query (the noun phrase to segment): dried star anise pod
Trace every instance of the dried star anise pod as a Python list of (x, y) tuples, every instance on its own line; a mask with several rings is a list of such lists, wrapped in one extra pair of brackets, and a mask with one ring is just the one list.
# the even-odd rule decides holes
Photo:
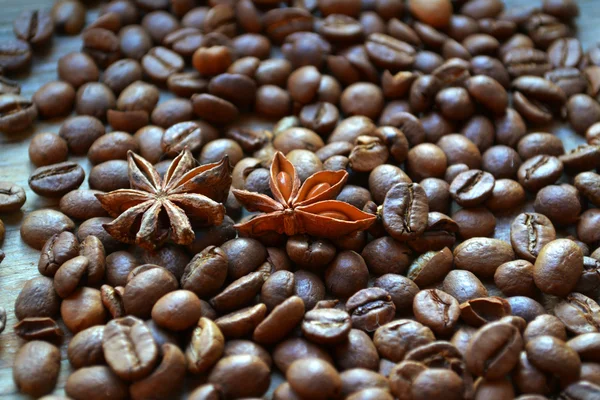
[(270, 187), (275, 199), (258, 193), (234, 189), (233, 192), (238, 201), (249, 211), (259, 211), (265, 213), (258, 215), (249, 221), (235, 226), (242, 233), (252, 236), (257, 236), (271, 232), (288, 235), (305, 234), (321, 237), (339, 237), (358, 231), (366, 229), (376, 220), (376, 216), (366, 213), (347, 203), (331, 199), (336, 197), (344, 186), (348, 176), (347, 171), (320, 171), (311, 176), (301, 185), (294, 167), (280, 151), (274, 155), (270, 170)]
[(159, 247), (169, 239), (175, 243), (183, 245), (190, 244), (195, 236), (191, 222), (206, 225), (220, 225), (225, 215), (225, 208), (222, 203), (227, 197), (231, 183), (230, 165), (227, 156), (221, 162), (198, 166), (190, 151), (186, 149), (175, 158), (162, 179), (152, 165), (142, 157), (130, 151), (128, 155), (129, 178), (131, 189), (121, 189), (105, 194), (96, 195), (102, 205), (115, 220), (108, 224), (103, 225), (105, 230), (118, 240), (127, 243), (135, 243), (148, 250), (153, 250)]

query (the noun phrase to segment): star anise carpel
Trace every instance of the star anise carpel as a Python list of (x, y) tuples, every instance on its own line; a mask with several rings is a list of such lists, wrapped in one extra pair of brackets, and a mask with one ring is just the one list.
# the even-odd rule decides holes
[(230, 164), (226, 156), (220, 162), (198, 166), (190, 151), (186, 149), (174, 159), (162, 179), (152, 164), (142, 157), (130, 151), (128, 155), (128, 166), (130, 189), (121, 189), (104, 194), (96, 195), (101, 204), (114, 219), (111, 223), (103, 225), (105, 230), (117, 240), (127, 243), (134, 243), (148, 250), (153, 250), (161, 246), (168, 240), (181, 245), (190, 244), (195, 238), (192, 224), (213, 225), (220, 225), (225, 215), (225, 206), (221, 203), (226, 200), (231, 182)]
[(258, 211), (264, 213), (258, 215), (246, 222), (235, 225), (239, 232), (251, 236), (258, 236), (271, 232), (288, 235), (305, 234), (320, 237), (337, 237), (366, 229), (376, 220), (376, 216), (366, 213), (347, 203), (333, 200), (341, 191), (348, 178), (347, 171), (320, 171), (308, 177), (302, 185), (294, 167), (280, 151), (274, 155), (270, 170), (270, 186), (274, 199), (266, 195), (248, 191), (234, 189), (233, 193), (239, 202), (249, 211)]

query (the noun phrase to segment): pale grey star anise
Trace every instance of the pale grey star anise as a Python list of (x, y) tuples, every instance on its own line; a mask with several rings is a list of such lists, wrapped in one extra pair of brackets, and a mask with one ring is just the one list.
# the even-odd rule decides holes
[(190, 151), (186, 149), (175, 158), (162, 179), (154, 167), (142, 157), (130, 151), (128, 155), (129, 178), (131, 189), (120, 189), (109, 193), (96, 195), (103, 207), (115, 220), (108, 224), (103, 225), (105, 230), (117, 240), (127, 243), (134, 243), (148, 250), (155, 250), (169, 240), (177, 244), (185, 245), (191, 243), (195, 236), (192, 225), (221, 225), (225, 214), (225, 208), (222, 203), (226, 200), (231, 182), (231, 168), (227, 156), (219, 162), (198, 166)]

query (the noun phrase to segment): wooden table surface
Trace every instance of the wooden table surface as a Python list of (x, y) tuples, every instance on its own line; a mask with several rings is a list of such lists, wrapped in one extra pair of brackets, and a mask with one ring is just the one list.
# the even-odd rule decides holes
[[(27, 151), (29, 142), (33, 134), (40, 132), (58, 132), (62, 120), (38, 122), (32, 130), (16, 135), (4, 135), (0, 132), (0, 181), (12, 181), (24, 187), (27, 193), (27, 200), (20, 213), (0, 215), (6, 226), (6, 238), (1, 247), (7, 255), (0, 267), (0, 305), (6, 309), (8, 318), (6, 329), (0, 336), (0, 398), (23, 399), (28, 398), (17, 393), (12, 377), (12, 363), (16, 352), (23, 341), (14, 334), (12, 327), (17, 322), (14, 313), (14, 302), (20, 290), (26, 281), (38, 275), (37, 266), (39, 252), (27, 246), (20, 238), (19, 229), (23, 217), (28, 213), (41, 208), (56, 207), (58, 201), (39, 197), (29, 189), (27, 182), (29, 175), (35, 168), (29, 161)], [(57, 79), (56, 66), (57, 60), (63, 55), (80, 49), (81, 41), (79, 37), (54, 36), (52, 45), (40, 52), (36, 52), (31, 70), (14, 77), (22, 83), (22, 95), (31, 97), (42, 84)], [(600, 40), (600, 0), (580, 0), (581, 15), (578, 21), (578, 36), (586, 49)], [(0, 0), (0, 40), (13, 37), (12, 20), (23, 10), (49, 7), (51, 0)], [(584, 140), (564, 126), (557, 125), (545, 130), (556, 133), (565, 143), (567, 151)], [(55, 394), (64, 394), (62, 388), (71, 370), (66, 357), (66, 339), (61, 347), (63, 359), (59, 381)], [(507, 224), (512, 216), (508, 215), (499, 219), (495, 237), (508, 239)], [(88, 174), (90, 170), (90, 164), (86, 158), (72, 158), (83, 166)], [(88, 13), (88, 22), (97, 15), (97, 11), (93, 10)], [(524, 4), (518, 0), (507, 0), (508, 5)], [(86, 180), (81, 188), (88, 188)]]

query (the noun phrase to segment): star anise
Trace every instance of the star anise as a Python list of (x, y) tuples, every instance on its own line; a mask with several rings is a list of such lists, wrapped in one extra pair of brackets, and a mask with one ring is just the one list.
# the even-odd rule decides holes
[(259, 215), (244, 223), (235, 226), (240, 232), (252, 236), (258, 236), (271, 232), (288, 235), (305, 234), (321, 237), (337, 237), (366, 229), (376, 220), (376, 216), (366, 213), (347, 203), (330, 199), (337, 197), (348, 177), (347, 171), (323, 171), (313, 174), (301, 185), (294, 167), (280, 151), (274, 155), (270, 170), (270, 187), (275, 199), (263, 194), (241, 190), (233, 190), (235, 197), (249, 211), (259, 211), (265, 213)]
[(175, 158), (162, 179), (154, 167), (142, 157), (130, 151), (128, 155), (129, 178), (131, 189), (122, 189), (96, 196), (110, 215), (116, 218), (113, 222), (104, 225), (104, 229), (117, 240), (127, 243), (135, 243), (148, 250), (153, 250), (159, 247), (169, 239), (175, 243), (184, 245), (192, 242), (195, 236), (191, 222), (209, 225), (220, 225), (225, 215), (225, 208), (222, 203), (227, 197), (231, 182), (230, 165), (227, 157), (217, 163), (198, 166), (190, 151), (186, 149)]

